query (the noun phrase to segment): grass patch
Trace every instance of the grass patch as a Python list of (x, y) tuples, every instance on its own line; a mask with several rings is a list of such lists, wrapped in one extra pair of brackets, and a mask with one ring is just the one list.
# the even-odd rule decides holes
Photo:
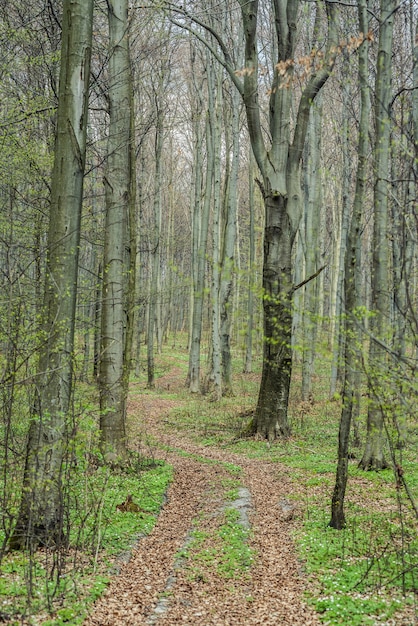
[(240, 577), (248, 571), (252, 564), (254, 558), (254, 554), (248, 544), (249, 530), (245, 529), (239, 522), (239, 512), (233, 508), (227, 508), (224, 512), (225, 522), (219, 527), (218, 536), (221, 542), (220, 549), (220, 555), (217, 567), (218, 573), (229, 579)]
[(224, 496), (228, 501), (236, 500), (239, 496), (239, 492), (240, 482), (233, 478), (226, 478), (221, 481), (222, 486), (225, 491)]
[(313, 589), (308, 593), (308, 602), (315, 607), (324, 622), (328, 624), (377, 624), (390, 619), (407, 602), (412, 602), (418, 579), (418, 542), (416, 536), (402, 530), (395, 515), (390, 520), (382, 514), (366, 515), (357, 513), (343, 531), (336, 531), (326, 526), (323, 513), (319, 508), (312, 508), (310, 512), (309, 519), (305, 521), (303, 531), (296, 536), (296, 544), (300, 555), (304, 562), (306, 571), (313, 582)]
[(253, 550), (248, 546), (249, 530), (243, 527), (239, 520), (240, 516), (238, 511), (233, 508), (227, 508), (219, 514), (219, 524), (216, 532), (210, 532), (201, 528), (202, 519), (197, 518), (194, 522), (194, 528), (187, 546), (177, 554), (180, 559), (187, 559), (186, 569), (190, 578), (197, 580), (206, 580), (210, 572), (214, 572), (222, 578), (229, 580), (242, 578), (247, 573), (253, 562), (254, 557)]
[[(193, 439), (201, 444), (221, 446), (245, 457), (278, 463), (294, 481), (294, 491), (290, 497), (301, 502), (305, 517), (300, 533), (294, 539), (310, 581), (309, 601), (327, 624), (376, 624), (396, 618), (396, 612), (409, 604), (418, 587), (418, 556), (417, 525), (403, 490), (397, 490), (393, 469), (377, 472), (365, 472), (357, 467), (363, 450), (352, 447), (346, 503), (347, 528), (340, 532), (328, 528), (335, 475), (341, 402), (339, 398), (328, 399), (328, 373), (315, 377), (315, 403), (302, 403), (297, 398), (300, 380), (296, 366), (289, 412), (293, 434), (289, 440), (270, 444), (250, 438), (238, 438), (248, 421), (249, 412), (256, 404), (258, 385), (256, 377), (235, 373), (237, 397), (207, 404), (204, 398), (182, 398), (182, 406), (173, 411), (169, 426), (177, 431), (191, 433)], [(398, 455), (409, 487), (414, 497), (418, 498), (418, 472), (415, 437), (406, 438), (406, 443)], [(195, 567), (202, 573), (202, 563), (218, 564), (220, 551), (206, 550), (203, 536), (202, 545), (193, 550)], [(365, 414), (359, 426), (363, 442), (365, 437)], [(386, 447), (386, 457), (391, 459), (390, 448)]]
[[(117, 557), (129, 551), (140, 537), (149, 534), (155, 524), (168, 485), (172, 478), (172, 468), (166, 463), (135, 463), (129, 472), (111, 472), (107, 467), (101, 466), (86, 472), (82, 463), (72, 473), (67, 495), (70, 533), (69, 538), (69, 548), (54, 551), (43, 549), (33, 554), (22, 552), (7, 553), (0, 565), (0, 615), (11, 624), (18, 624), (24, 619), (27, 624), (37, 624), (41, 618), (49, 625), (67, 624), (72, 625), (81, 624), (87, 612), (88, 606), (103, 593), (118, 562)], [(129, 493), (139, 508), (138, 512), (119, 512), (115, 506), (125, 500)]]
[[(300, 377), (296, 366), (290, 408), (293, 435), (289, 440), (270, 444), (250, 438), (239, 439), (257, 402), (258, 376), (238, 373), (239, 363), (235, 362), (235, 396), (209, 403), (206, 398), (189, 395), (184, 387), (165, 382), (174, 364), (186, 375), (187, 355), (171, 351), (170, 356), (162, 354), (155, 391), (132, 385), (132, 395), (139, 393), (178, 401), (181, 406), (172, 410), (165, 428), (178, 431), (206, 446), (221, 446), (245, 457), (270, 461), (293, 479), (294, 490), (290, 497), (300, 502), (304, 512), (304, 520), (295, 538), (297, 549), (309, 580), (308, 600), (327, 624), (376, 624), (396, 619), (396, 612), (410, 602), (418, 587), (418, 553), (417, 528), (403, 491), (396, 489), (393, 471), (364, 472), (356, 467), (361, 451), (351, 447), (350, 452), (356, 456), (350, 463), (346, 506), (347, 528), (341, 532), (328, 528), (331, 496), (335, 478), (340, 401), (327, 399), (328, 373), (315, 377), (315, 403), (303, 403), (298, 400)], [(26, 555), (9, 555), (3, 561), (0, 570), (0, 611), (20, 621), (23, 614), (29, 624), (30, 615), (52, 615), (50, 624), (81, 624), (86, 605), (101, 594), (109, 579), (109, 570), (117, 555), (129, 549), (135, 537), (149, 532), (155, 522), (162, 496), (171, 477), (171, 468), (162, 464), (150, 468), (136, 466), (127, 474), (109, 472), (103, 466), (92, 469), (77, 451), (78, 464), (73, 472), (68, 491), (70, 505), (71, 546), (60, 580), (49, 581), (54, 556), (40, 551), (31, 562)], [(229, 508), (219, 512), (215, 529), (207, 527), (205, 518), (197, 518), (188, 544), (178, 555), (185, 559), (190, 577), (203, 579), (214, 574), (226, 580), (234, 580), (246, 575), (255, 557), (248, 548), (248, 531), (240, 525), (236, 510)], [(218, 464), (229, 472), (221, 484), (226, 502), (235, 499), (242, 471), (239, 464), (222, 462), (176, 449), (177, 454), (193, 458), (202, 463)], [(418, 467), (416, 463), (416, 433), (410, 425), (411, 436), (400, 453), (405, 477), (414, 496), (418, 498)], [(142, 510), (138, 513), (115, 514), (115, 508), (129, 493)], [(28, 606), (28, 581), (33, 584), (31, 601)], [(360, 434), (364, 437), (365, 420), (363, 415)]]
[[(238, 499), (240, 482), (235, 471), (231, 475), (217, 478), (218, 485), (222, 492), (222, 500), (227, 503), (224, 508), (219, 509), (215, 517), (211, 515), (208, 519), (202, 511), (193, 521), (193, 529), (185, 547), (178, 554), (178, 559), (183, 559), (187, 562), (184, 566), (190, 579), (205, 581), (214, 574), (224, 580), (238, 580), (247, 574), (253, 562), (255, 552), (247, 545), (251, 530), (243, 525), (240, 512), (234, 505), (234, 500)], [(212, 485), (214, 493), (218, 493), (217, 485)], [(233, 471), (237, 467), (233, 466)]]

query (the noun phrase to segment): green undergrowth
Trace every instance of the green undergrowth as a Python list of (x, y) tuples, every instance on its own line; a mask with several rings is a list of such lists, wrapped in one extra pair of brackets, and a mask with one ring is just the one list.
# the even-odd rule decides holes
[(306, 572), (313, 584), (308, 594), (308, 602), (314, 606), (326, 624), (351, 624), (355, 625), (387, 623), (399, 609), (408, 604), (413, 605), (418, 579), (417, 563), (418, 547), (418, 538), (412, 525), (402, 528), (398, 517), (395, 513), (390, 520), (385, 513), (366, 513), (362, 511), (351, 512), (350, 520), (344, 530), (336, 531), (327, 525), (328, 520), (320, 508), (310, 508), (309, 517), (295, 535), (296, 545)]
[[(86, 466), (82, 460), (71, 472), (71, 481), (65, 488), (69, 533), (68, 546), (55, 550), (42, 549), (33, 554), (22, 552), (7, 553), (0, 565), (0, 622), (5, 621), (9, 624), (37, 624), (41, 621), (49, 626), (65, 624), (74, 625), (82, 623), (89, 605), (103, 593), (112, 575), (128, 557), (130, 550), (140, 537), (149, 534), (155, 524), (169, 483), (172, 477), (172, 467), (166, 464), (147, 459), (136, 459), (126, 471), (114, 470), (104, 466)], [(126, 500), (129, 494), (138, 509), (134, 512), (121, 512), (116, 508)]]
[(235, 478), (231, 479), (226, 478), (221, 481), (224, 499), (228, 504), (217, 513), (216, 517), (217, 521), (216, 528), (209, 528), (205, 523), (206, 519), (203, 513), (196, 517), (193, 522), (193, 528), (186, 546), (178, 552), (177, 557), (191, 580), (205, 581), (213, 572), (221, 578), (231, 582), (246, 577), (255, 557), (254, 553), (248, 544), (251, 531), (244, 527), (240, 519), (240, 512), (232, 505), (238, 494), (239, 481)]
[[(300, 384), (296, 367), (290, 410), (292, 438), (272, 443), (241, 436), (250, 422), (257, 397), (259, 380), (255, 374), (241, 374), (237, 360), (234, 375), (235, 395), (216, 402), (187, 393), (184, 388), (166, 381), (173, 365), (178, 365), (184, 375), (187, 370), (187, 357), (178, 357), (172, 350), (169, 356), (163, 355), (157, 369), (156, 389), (146, 389), (142, 380), (132, 382), (132, 396), (139, 393), (175, 401), (177, 405), (164, 420), (165, 427), (191, 438), (203, 446), (215, 446), (243, 457), (270, 461), (279, 479), (283, 472), (293, 481), (293, 490), (288, 496), (302, 513), (294, 536), (295, 544), (307, 581), (307, 600), (317, 611), (324, 623), (330, 625), (397, 624), (397, 610), (412, 603), (418, 588), (418, 531), (404, 489), (397, 489), (393, 469), (368, 473), (357, 468), (362, 451), (351, 445), (346, 508), (347, 527), (341, 532), (328, 527), (332, 491), (335, 478), (340, 401), (327, 399), (328, 376), (316, 377), (314, 403), (301, 403), (298, 398)], [(101, 595), (112, 573), (118, 569), (118, 556), (129, 551), (136, 539), (150, 531), (156, 520), (171, 474), (171, 468), (161, 462), (136, 460), (126, 473), (92, 463), (85, 451), (85, 432), (80, 432), (81, 440), (75, 442), (74, 454), (77, 461), (71, 468), (64, 498), (70, 531), (70, 549), (55, 553), (41, 551), (30, 558), (27, 554), (10, 554), (3, 558), (0, 568), (0, 622), (36, 624), (50, 615), (47, 625), (80, 624), (89, 603)], [(248, 574), (255, 556), (248, 547), (249, 532), (240, 524), (237, 511), (229, 505), (218, 512), (216, 530), (201, 516), (196, 517), (188, 545), (179, 554), (190, 577), (198, 580), (214, 574), (230, 583)], [(394, 450), (411, 493), (418, 499), (418, 465), (416, 461), (417, 429), (413, 423), (409, 428), (405, 447)], [(175, 449), (178, 453), (203, 463), (218, 464), (228, 471), (221, 484), (225, 501), (231, 503), (236, 497), (242, 471), (239, 463), (229, 463)], [(115, 508), (130, 494), (140, 510), (134, 513), (118, 513)], [(174, 450), (159, 444), (147, 435), (151, 447)], [(359, 427), (364, 444), (364, 414)], [(391, 460), (391, 448), (386, 447), (386, 458)]]
[[(248, 544), (251, 531), (243, 525), (239, 511), (234, 506), (234, 502), (239, 495), (241, 468), (231, 463), (214, 461), (228, 473), (220, 478), (216, 477), (210, 488), (217, 497), (221, 494), (224, 505), (219, 508), (214, 517), (210, 514), (210, 521), (204, 511), (200, 512), (193, 521), (193, 526), (187, 544), (178, 552), (177, 557), (191, 580), (206, 581), (209, 576), (215, 574), (233, 585), (234, 581), (246, 577), (255, 557), (254, 553)], [(212, 524), (215, 518), (217, 524)]]
[[(258, 383), (254, 375), (247, 376), (235, 371), (235, 397), (224, 398), (219, 402), (209, 402), (203, 397), (185, 399), (183, 389), (180, 405), (170, 412), (166, 428), (185, 433), (201, 445), (218, 447), (248, 457), (277, 463), (278, 475), (284, 470), (296, 487), (289, 497), (298, 503), (304, 514), (294, 541), (303, 567), (309, 580), (307, 599), (327, 625), (347, 624), (351, 625), (397, 623), (397, 611), (412, 604), (418, 589), (418, 540), (417, 523), (404, 489), (397, 489), (392, 463), (393, 453), (401, 466), (411, 494), (418, 500), (418, 465), (416, 461), (416, 424), (408, 424), (405, 446), (387, 445), (385, 453), (390, 468), (379, 472), (365, 472), (357, 467), (363, 450), (350, 445), (349, 476), (346, 505), (347, 526), (342, 532), (329, 528), (331, 500), (335, 477), (341, 402), (337, 395), (332, 401), (327, 397), (329, 377), (325, 374), (315, 379), (315, 401), (311, 403), (299, 402), (299, 382), (296, 368), (289, 412), (293, 435), (287, 440), (270, 444), (250, 437), (240, 437), (251, 419), (251, 412), (256, 403)], [(204, 550), (206, 538), (197, 532), (193, 540), (193, 561), (198, 576), (202, 574), (199, 562), (216, 563), (216, 555)], [(365, 414), (359, 424), (363, 446), (365, 437)]]

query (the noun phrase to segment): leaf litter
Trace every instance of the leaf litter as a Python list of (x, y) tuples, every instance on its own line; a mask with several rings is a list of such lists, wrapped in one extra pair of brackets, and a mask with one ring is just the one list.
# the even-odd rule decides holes
[[(292, 525), (296, 523), (295, 516), (283, 519), (279, 502), (286, 502), (292, 489), (291, 480), (278, 464), (246, 459), (223, 449), (210, 448), (187, 441), (183, 435), (164, 432), (164, 420), (175, 402), (143, 395), (131, 401), (129, 409), (131, 423), (137, 418), (142, 423), (137, 426), (167, 448), (152, 452), (174, 466), (174, 477), (156, 525), (150, 535), (141, 539), (133, 551), (130, 561), (123, 566), (119, 575), (113, 578), (105, 594), (97, 601), (85, 622), (85, 626), (149, 625), (168, 626), (179, 624), (192, 624), (197, 626), (222, 625), (316, 625), (320, 623), (316, 614), (303, 600), (304, 589), (307, 583), (296, 554), (291, 537)], [(188, 544), (196, 519), (205, 538), (205, 549), (216, 551), (216, 535), (220, 522), (220, 511), (232, 502), (225, 501), (224, 486), (230, 464), (242, 467), (238, 497), (241, 518), (251, 529), (248, 539), (249, 548), (255, 556), (253, 566), (232, 579), (221, 575), (217, 569), (200, 563), (198, 572), (179, 556)], [(140, 434), (133, 429), (132, 440)]]
[[(113, 578), (106, 592), (95, 604), (83, 626), (116, 626), (120, 624), (142, 626), (173, 626), (177, 624), (192, 624), (198, 626), (220, 626), (291, 625), (317, 626), (321, 623), (317, 613), (304, 602), (304, 591), (312, 587), (297, 556), (292, 536), (302, 522), (300, 513), (291, 496), (298, 488), (288, 467), (279, 463), (246, 458), (221, 448), (202, 446), (188, 440), (183, 433), (167, 432), (165, 425), (170, 410), (179, 404), (166, 398), (138, 395), (130, 403), (131, 441), (146, 441), (147, 437), (158, 442), (160, 448), (152, 447), (152, 454), (171, 464), (174, 469), (174, 477), (156, 525), (150, 535), (140, 540), (118, 576)], [(251, 530), (247, 542), (255, 557), (251, 568), (232, 579), (222, 576), (217, 569), (200, 562), (197, 568), (182, 555), (192, 543), (193, 529), (199, 519), (199, 528), (208, 554), (216, 552), (216, 536), (220, 521), (220, 511), (232, 503), (225, 501), (224, 482), (231, 464), (241, 468), (239, 494), (245, 493), (245, 503), (241, 502), (241, 518)], [(169, 380), (169, 389), (177, 382)]]

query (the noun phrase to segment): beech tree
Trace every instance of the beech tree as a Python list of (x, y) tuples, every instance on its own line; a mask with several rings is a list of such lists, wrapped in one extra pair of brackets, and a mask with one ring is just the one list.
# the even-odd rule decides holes
[(373, 335), (370, 342), (369, 359), (369, 399), (366, 446), (360, 464), (363, 469), (381, 469), (386, 466), (383, 451), (383, 415), (379, 400), (379, 370), (385, 371), (385, 352), (380, 342), (386, 342), (390, 316), (388, 216), (389, 212), (389, 187), (390, 129), (391, 125), (389, 108), (391, 99), (393, 28), (397, 4), (394, 0), (381, 0), (380, 15), (379, 41), (375, 87), (375, 104), (374, 108), (375, 118), (374, 163), (374, 210), (372, 260), (372, 297), (371, 308), (374, 314), (371, 320), (370, 329)]
[(167, 86), (170, 81), (171, 64), (170, 33), (160, 30), (159, 37), (160, 41), (159, 46), (160, 59), (154, 61), (154, 65), (148, 88), (155, 124), (152, 156), (155, 164), (153, 179), (152, 223), (150, 239), (151, 247), (150, 277), (148, 311), (147, 346), (148, 387), (153, 388), (155, 383), (154, 346), (154, 337), (156, 338), (158, 354), (162, 351), (163, 330), (162, 283), (162, 265), (164, 257), (163, 232), (163, 216), (167, 219), (164, 209), (163, 181), (165, 172), (164, 151), (167, 135), (166, 102)]
[(221, 85), (222, 81), (222, 68), (211, 57), (208, 64), (208, 86), (209, 102), (208, 113), (214, 161), (212, 183), (213, 188), (212, 193), (213, 200), (212, 209), (212, 264), (211, 272), (212, 276), (211, 285), (211, 340), (210, 357), (211, 363), (207, 378), (207, 387), (213, 398), (219, 400), (222, 394), (221, 350), (220, 329), (220, 303), (219, 298), (220, 280), (221, 217), (221, 160), (222, 108), (223, 102)]
[[(214, 167), (214, 150), (208, 112), (206, 113), (203, 133), (201, 117), (202, 101), (202, 88), (204, 81), (198, 82), (194, 71), (190, 88), (193, 105), (192, 116), (192, 121), (194, 156), (194, 172), (192, 204), (193, 208), (192, 219), (192, 273), (191, 320), (189, 344), (189, 361), (187, 383), (192, 393), (199, 393), (201, 384), (200, 377), (201, 338), (202, 334), (206, 260), (206, 254), (208, 239), (210, 210), (212, 195), (212, 182)], [(203, 148), (206, 142), (206, 164), (204, 181), (202, 169)], [(196, 53), (192, 47), (191, 53), (192, 69), (196, 66)], [(204, 190), (202, 199), (202, 189)]]
[[(318, 98), (312, 109), (308, 129), (306, 148), (305, 186), (304, 237), (305, 277), (309, 278), (320, 270), (320, 239), (319, 235), (321, 212), (321, 183), (320, 166), (322, 111), (322, 98)], [(307, 401), (312, 400), (314, 395), (312, 381), (315, 359), (315, 345), (318, 327), (314, 318), (318, 308), (318, 281), (310, 280), (304, 288), (303, 305), (303, 339), (302, 370), (302, 400)]]
[(80, 226), (85, 160), (92, 29), (93, 0), (64, 0), (63, 9), (60, 75), (54, 166), (52, 175), (47, 263), (43, 309), (43, 340), (41, 345), (32, 420), (28, 439), (21, 505), (15, 529), (10, 541), (10, 548), (17, 549), (43, 544), (58, 544), (63, 536), (61, 473), (65, 451), (67, 418), (72, 396), (72, 376)]
[[(367, 175), (368, 171), (367, 164), (369, 148), (370, 100), (368, 52), (369, 43), (366, 38), (358, 52), (358, 73), (361, 102), (358, 144), (358, 161), (354, 196), (348, 240), (345, 252), (344, 293), (345, 315), (345, 330), (346, 338), (344, 350), (344, 380), (342, 398), (342, 406), (339, 430), (338, 461), (334, 490), (332, 498), (330, 526), (336, 529), (342, 529), (345, 525), (344, 503), (348, 474), (348, 456), (350, 431), (355, 401), (357, 376), (356, 370), (358, 331), (357, 331), (355, 315), (359, 300), (358, 269), (361, 240), (362, 216), (365, 199)], [(368, 23), (367, 6), (366, 0), (359, 0), (358, 9), (360, 33), (369, 33)]]
[[(330, 75), (337, 53), (337, 8), (334, 2), (325, 2), (328, 27), (326, 52), (318, 56), (315, 51), (301, 63), (306, 67), (304, 86), (297, 106), (294, 125), (292, 129), (292, 110), (297, 100), (298, 91), (295, 86), (297, 44), (298, 38), (297, 22), (300, 5), (299, 0), (275, 0), (269, 4), (274, 27), (274, 36), (268, 108), (269, 116), (268, 132), (263, 131), (263, 121), (258, 34), (259, 0), (239, 0), (245, 44), (244, 67), (238, 68), (234, 66), (231, 53), (219, 32), (182, 8), (170, 5), (174, 13), (184, 19), (172, 18), (176, 24), (193, 31), (198, 38), (203, 39), (192, 27), (193, 23), (205, 28), (213, 36), (214, 44), (207, 43), (213, 54), (227, 72), (240, 94), (244, 104), (252, 149), (261, 175), (260, 185), (264, 199), (265, 217), (263, 275), (264, 347), (262, 377), (253, 425), (254, 431), (268, 439), (290, 435), (290, 429), (287, 414), (291, 373), (292, 300), (294, 289), (292, 273), (292, 247), (301, 216), (301, 197), (300, 166), (307, 130), (311, 104)], [(269, 60), (263, 55), (262, 64)]]
[(132, 117), (133, 103), (129, 49), (128, 0), (109, 0), (108, 5), (109, 37), (109, 126), (107, 164), (104, 180), (106, 199), (106, 213), (103, 273), (101, 343), (99, 380), (101, 416), (100, 423), (102, 446), (105, 458), (113, 460), (123, 459), (126, 454), (126, 434), (125, 430), (126, 414), (127, 378), (129, 374), (128, 317), (128, 276), (131, 276), (131, 292), (135, 284), (134, 265), (137, 250), (131, 248), (135, 243), (129, 239), (129, 222), (134, 213), (130, 209), (134, 197), (132, 140)]
[[(238, 183), (238, 176), (240, 160), (240, 113), (241, 105), (238, 92), (234, 89), (229, 95), (230, 101), (227, 106), (226, 133), (226, 142), (227, 162), (225, 178), (225, 188), (223, 196), (221, 233), (222, 237), (221, 271), (220, 290), (220, 331), (222, 362), (222, 374), (223, 394), (233, 394), (232, 374), (231, 329), (233, 314), (233, 301), (234, 279), (237, 263), (235, 259), (236, 251), (237, 227)], [(250, 307), (250, 317), (252, 312)]]
[(249, 256), (248, 260), (249, 270), (247, 296), (248, 294), (247, 313), (247, 324), (245, 348), (244, 373), (252, 373), (253, 344), (254, 310), (255, 263), (255, 198), (254, 189), (255, 185), (254, 178), (254, 158), (250, 147), (248, 163), (248, 184), (249, 206)]

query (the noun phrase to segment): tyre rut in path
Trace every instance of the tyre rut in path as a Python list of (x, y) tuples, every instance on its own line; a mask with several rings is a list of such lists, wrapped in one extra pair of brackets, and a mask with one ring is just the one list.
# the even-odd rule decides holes
[[(319, 625), (317, 615), (302, 601), (304, 581), (289, 533), (295, 521), (283, 521), (278, 503), (290, 493), (290, 480), (286, 475), (286, 468), (264, 462), (249, 460), (225, 451), (196, 445), (175, 435), (166, 435), (153, 417), (145, 426), (146, 430), (167, 445), (207, 459), (209, 463), (171, 452), (161, 454), (174, 468), (174, 477), (169, 489), (167, 501), (151, 534), (140, 540), (132, 555), (130, 562), (123, 566), (120, 574), (113, 579), (106, 593), (94, 606), (85, 626), (143, 625), (170, 626), (175, 624), (248, 626), (259, 624), (272, 625)], [(242, 467), (241, 484), (251, 492), (252, 509), (248, 512), (252, 530), (249, 544), (255, 553), (255, 561), (247, 574), (232, 580), (225, 579), (210, 568), (203, 576), (193, 576), (187, 566), (178, 562), (178, 552), (184, 547), (193, 527), (193, 521), (199, 516), (199, 526), (206, 534), (215, 533), (219, 523), (219, 512), (224, 504), (222, 484), (230, 475), (224, 463), (233, 463)], [(147, 408), (147, 400), (139, 400), (130, 410), (143, 417), (152, 414)], [(167, 599), (161, 604), (161, 596)]]

